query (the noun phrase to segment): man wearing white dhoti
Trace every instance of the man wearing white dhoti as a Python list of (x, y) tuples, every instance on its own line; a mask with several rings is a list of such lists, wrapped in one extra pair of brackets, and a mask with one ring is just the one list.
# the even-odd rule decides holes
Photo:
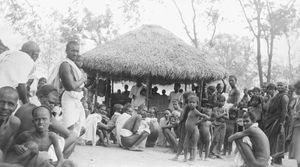
[(36, 61), (39, 55), (40, 50), (38, 45), (34, 42), (33, 41), (29, 41), (29, 42), (24, 43), (20, 51), (14, 51), (10, 50), (6, 51), (1, 54), (0, 55), (0, 87), (9, 86), (16, 88), (18, 92), (20, 100), (21, 100), (23, 104), (28, 103), (27, 89), (27, 85), (26, 84), (28, 80), (30, 75), (33, 73), (35, 61)]
[(87, 76), (79, 69), (75, 63), (79, 56), (79, 44), (75, 41), (69, 41), (66, 47), (66, 51), (67, 57), (60, 65), (58, 75), (63, 87), (65, 91), (63, 93), (61, 101), (62, 107), (62, 119), (64, 126), (73, 131), (79, 136), (81, 129), (85, 124), (85, 114), (83, 106), (81, 100), (83, 97), (83, 89), (84, 84), (87, 80)]

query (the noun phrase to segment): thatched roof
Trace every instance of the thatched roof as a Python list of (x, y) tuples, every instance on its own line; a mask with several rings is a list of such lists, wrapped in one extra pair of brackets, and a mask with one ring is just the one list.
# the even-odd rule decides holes
[(89, 71), (99, 71), (101, 76), (106, 77), (111, 77), (115, 80), (133, 80), (137, 77), (144, 77), (151, 76), (152, 80), (152, 83), (162, 84), (178, 82), (183, 82), (190, 83), (199, 81), (203, 79), (209, 80), (220, 79), (224, 77), (225, 71), (217, 64), (209, 60), (205, 55), (195, 48), (187, 44), (182, 40), (167, 30), (159, 26), (153, 25), (145, 25), (135, 30), (121, 35), (113, 40), (108, 42), (103, 45), (99, 46), (94, 49), (83, 54), (84, 67)]

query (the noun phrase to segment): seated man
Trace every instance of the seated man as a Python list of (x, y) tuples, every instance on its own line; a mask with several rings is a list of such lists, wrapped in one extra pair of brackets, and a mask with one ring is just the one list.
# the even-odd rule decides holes
[[(39, 161), (32, 162), (31, 160), (41, 151), (48, 151), (51, 145), (53, 145), (57, 158), (57, 166), (61, 166), (64, 160), (62, 152), (60, 148), (58, 140), (58, 136), (53, 132), (49, 132), (49, 128), (51, 115), (50, 110), (44, 106), (39, 107), (35, 107), (32, 111), (34, 130), (22, 132), (16, 139), (14, 145), (10, 148), (6, 157), (6, 161), (9, 162), (21, 164), (25, 166), (38, 166), (37, 162), (38, 163), (44, 163)], [(48, 159), (45, 160), (48, 161)], [(50, 163), (49, 164), (51, 167)]]
[(144, 120), (142, 118), (146, 113), (144, 110), (140, 109), (137, 114), (132, 116), (125, 122), (120, 131), (121, 140), (120, 143), (121, 146), (130, 150), (135, 151), (142, 151), (145, 147), (146, 142), (147, 138), (150, 133), (150, 131), (148, 123)]
[(3, 160), (8, 148), (14, 137), (20, 125), (20, 121), (19, 118), (15, 117), (16, 116), (11, 115), (15, 110), (16, 109), (19, 97), (17, 92), (14, 88), (10, 87), (4, 87), (0, 88), (0, 166), (3, 167), (16, 167), (19, 165), (7, 164), (9, 163), (4, 163)]
[[(65, 145), (63, 149), (63, 154), (66, 159), (70, 156), (73, 151), (74, 150), (77, 139), (76, 135), (60, 124), (57, 120), (52, 117), (51, 120), (49, 127), (49, 130), (54, 132), (65, 139)], [(58, 107), (59, 101), (59, 95), (57, 91), (53, 86), (49, 85), (45, 85), (40, 88), (37, 93), (38, 98), (42, 105), (47, 107), (51, 110), (51, 114)], [(18, 109), (15, 115), (17, 117), (21, 120), (21, 125), (19, 131), (18, 129), (18, 134), (19, 134), (25, 131), (31, 130), (35, 129), (32, 123), (32, 111), (36, 106), (32, 104), (25, 104)]]
[[(171, 147), (175, 153), (177, 152), (178, 144), (177, 140), (176, 129), (179, 125), (179, 121), (180, 113), (177, 111), (173, 111), (171, 116), (170, 117), (169, 121), (167, 125), (161, 127), (164, 135), (167, 141), (171, 146)], [(172, 133), (172, 128), (175, 131), (173, 132)]]
[[(238, 132), (229, 137), (228, 141), (235, 141), (238, 150), (245, 164), (250, 167), (264, 167), (268, 166), (268, 164), (270, 157), (270, 148), (269, 141), (267, 137), (263, 131), (259, 128), (254, 114), (250, 112), (246, 112), (243, 116), (243, 120), (244, 126), (246, 130), (242, 131), (243, 132)], [(250, 147), (247, 143), (243, 141), (244, 137), (249, 137), (252, 145), (252, 150)]]

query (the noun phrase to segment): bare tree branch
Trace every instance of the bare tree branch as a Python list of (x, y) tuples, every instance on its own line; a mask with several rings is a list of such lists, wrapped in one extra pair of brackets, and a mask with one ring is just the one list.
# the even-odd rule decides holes
[(196, 12), (195, 8), (194, 3), (195, 0), (191, 0), (191, 4), (193, 12), (193, 27), (194, 41), (193, 41), (195, 45), (196, 48), (198, 48), (198, 42), (196, 28), (196, 22), (195, 24), (196, 20)]
[(194, 40), (190, 34), (189, 29), (188, 31), (187, 25), (184, 20), (183, 15), (175, 0), (172, 0), (172, 1), (174, 4), (180, 16), (181, 20), (182, 24), (183, 22), (184, 28), (185, 30), (187, 35), (190, 39), (191, 41), (195, 41)]
[(242, 8), (244, 16), (246, 20), (247, 21), (251, 31), (255, 37), (259, 36), (256, 34), (252, 25), (249, 18), (248, 17), (246, 13), (245, 8), (241, 0), (239, 0), (240, 5)]

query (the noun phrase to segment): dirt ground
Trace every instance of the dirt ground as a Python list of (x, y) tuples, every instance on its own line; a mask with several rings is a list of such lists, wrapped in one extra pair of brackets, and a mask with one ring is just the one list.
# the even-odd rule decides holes
[(175, 167), (191, 167), (195, 166), (200, 167), (233, 167), (233, 157), (226, 157), (223, 159), (208, 159), (208, 161), (200, 161), (198, 156), (196, 162), (188, 162), (186, 163), (182, 162), (184, 156), (180, 156), (179, 161), (174, 161), (168, 160), (174, 157), (174, 154), (169, 151), (169, 148), (163, 148), (159, 147), (151, 148), (147, 148), (142, 152), (136, 152), (125, 150), (117, 146), (108, 147), (94, 146), (96, 147), (88, 146), (77, 146), (75, 150), (70, 159), (77, 163), (79, 167), (98, 167), (102, 166), (109, 167), (149, 167), (147, 166), (156, 167), (166, 167), (170, 166)]

